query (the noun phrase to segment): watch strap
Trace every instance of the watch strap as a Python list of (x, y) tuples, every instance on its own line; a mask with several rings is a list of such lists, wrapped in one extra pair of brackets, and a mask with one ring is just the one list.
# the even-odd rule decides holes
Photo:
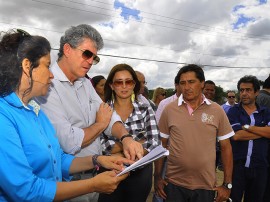
[(127, 134), (123, 135), (120, 139), (120, 143), (123, 143), (121, 142), (125, 139), (124, 138), (128, 137), (132, 137), (132, 135), (130, 134)]
[(100, 170), (98, 169), (102, 166), (101, 165), (98, 161), (98, 159), (97, 158), (101, 155), (99, 155), (96, 154), (92, 156), (92, 161), (94, 166), (96, 170)]

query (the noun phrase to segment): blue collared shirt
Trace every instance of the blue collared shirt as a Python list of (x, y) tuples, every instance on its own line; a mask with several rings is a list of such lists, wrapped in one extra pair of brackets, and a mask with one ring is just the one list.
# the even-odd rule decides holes
[(15, 93), (11, 93), (11, 94), (0, 99), (0, 143), (1, 141), (0, 152), (1, 159), (0, 168), (0, 201), (53, 201), (56, 193), (56, 181), (62, 181), (62, 177), (66, 180), (70, 180), (69, 169), (74, 157), (63, 152), (60, 146), (53, 127), (43, 111), (39, 110), (39, 106), (35, 103), (34, 107), (30, 105), (24, 106), (21, 101)]
[[(233, 153), (234, 160), (245, 160), (245, 167), (251, 167), (249, 168), (259, 167), (263, 167), (268, 166), (267, 158), (268, 146), (268, 138), (259, 138), (259, 139), (243, 141), (231, 141)], [(260, 126), (258, 127), (270, 126), (270, 110), (264, 107), (257, 106), (257, 110), (250, 115), (248, 115), (241, 104), (237, 104), (228, 111), (228, 117), (232, 127), (235, 132), (242, 130), (242, 126), (246, 124), (253, 126)]]

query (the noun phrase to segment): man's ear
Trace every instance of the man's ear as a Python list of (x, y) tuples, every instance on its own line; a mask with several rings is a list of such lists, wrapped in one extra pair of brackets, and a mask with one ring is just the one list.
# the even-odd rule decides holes
[(204, 89), (205, 85), (205, 81), (202, 81), (201, 84), (202, 91)]
[(30, 75), (29, 71), (30, 72), (31, 63), (29, 59), (28, 58), (24, 58), (26, 59), (23, 59), (22, 64), (22, 69), (25, 74), (29, 77)]
[(71, 44), (66, 43), (65, 45), (64, 43), (63, 50), (63, 55), (67, 57), (69, 57), (70, 53), (70, 52), (72, 48), (70, 45)]

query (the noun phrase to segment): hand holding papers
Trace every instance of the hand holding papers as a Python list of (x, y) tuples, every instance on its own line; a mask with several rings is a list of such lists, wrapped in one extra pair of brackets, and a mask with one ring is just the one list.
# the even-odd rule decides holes
[(169, 151), (160, 145), (158, 146), (142, 158), (126, 168), (116, 176), (119, 176), (137, 168), (141, 166), (145, 165), (154, 161), (162, 157), (167, 156), (169, 155)]

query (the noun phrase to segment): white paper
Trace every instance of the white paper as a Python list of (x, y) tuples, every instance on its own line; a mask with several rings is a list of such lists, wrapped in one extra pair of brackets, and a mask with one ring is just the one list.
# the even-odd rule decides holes
[(154, 161), (162, 157), (167, 156), (169, 155), (169, 151), (160, 145), (159, 145), (146, 155), (142, 158), (131, 165), (127, 167), (121, 172), (116, 176), (119, 176), (137, 168), (141, 166), (145, 165)]

